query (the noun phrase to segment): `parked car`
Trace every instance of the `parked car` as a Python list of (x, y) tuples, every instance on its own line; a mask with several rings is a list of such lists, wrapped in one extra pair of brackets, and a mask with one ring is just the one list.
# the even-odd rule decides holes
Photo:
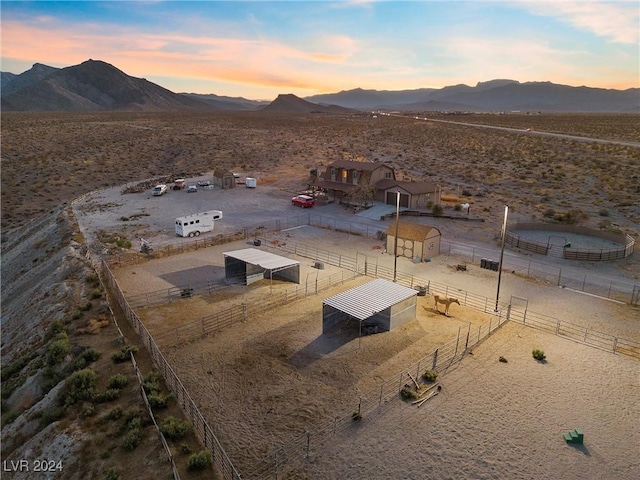
[(299, 206), (302, 208), (307, 208), (312, 207), (315, 205), (315, 201), (313, 197), (305, 195), (299, 195), (292, 198), (292, 204), (295, 206)]
[(181, 178), (174, 180), (173, 190), (177, 190), (183, 189), (187, 186), (186, 185), (185, 179)]
[(188, 186), (187, 190), (189, 193), (196, 192), (197, 192), (197, 185), (194, 183), (190, 183)]
[(164, 184), (160, 184), (155, 186), (152, 190), (152, 195), (155, 196), (161, 196), (167, 193), (168, 189), (166, 185)]
[(211, 181), (207, 180), (205, 181), (198, 181), (197, 184), (199, 186), (206, 187), (211, 185)]

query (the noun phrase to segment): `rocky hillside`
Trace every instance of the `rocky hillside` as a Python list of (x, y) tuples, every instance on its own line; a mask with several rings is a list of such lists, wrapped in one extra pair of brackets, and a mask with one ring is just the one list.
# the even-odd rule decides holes
[[(132, 344), (125, 346), (109, 309), (103, 287), (85, 254), (86, 248), (69, 209), (59, 209), (50, 212), (20, 228), (4, 232), (2, 246), (2, 428), (1, 432), (3, 479), (32, 479), (36, 460), (50, 459), (50, 478), (86, 479), (119, 478), (157, 479), (171, 477), (171, 466), (140, 394), (140, 386), (128, 356), (121, 361), (123, 349), (137, 351), (135, 335), (126, 335)], [(179, 407), (170, 403), (165, 387), (153, 372), (151, 362), (141, 350), (136, 356), (142, 374), (158, 388), (158, 395), (167, 402), (166, 408), (159, 411), (156, 418), (172, 414), (181, 417)], [(191, 433), (184, 441), (188, 449), (200, 449)], [(27, 461), (29, 470), (19, 464), (19, 460)], [(184, 466), (186, 472), (186, 456), (182, 455)]]
[(348, 113), (352, 111), (347, 108), (335, 105), (321, 105), (309, 102), (298, 97), (292, 94), (281, 94), (269, 105), (261, 109), (262, 112), (277, 113), (333, 113), (333, 114)]

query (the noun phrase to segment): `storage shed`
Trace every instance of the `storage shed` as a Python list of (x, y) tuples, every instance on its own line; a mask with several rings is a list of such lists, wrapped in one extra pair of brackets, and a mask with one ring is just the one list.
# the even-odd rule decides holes
[(215, 185), (223, 189), (235, 188), (236, 184), (236, 179), (234, 175), (231, 171), (220, 169), (216, 169), (213, 174), (214, 184)]
[(264, 279), (272, 279), (276, 278), (288, 280), (295, 283), (300, 283), (300, 262), (254, 248), (249, 248), (228, 252), (222, 252), (225, 259), (225, 278), (242, 278), (247, 286), (257, 281)]
[(339, 323), (346, 320), (355, 319), (360, 322), (360, 329), (374, 327), (378, 331), (389, 331), (406, 323), (416, 317), (417, 291), (390, 281), (382, 279), (377, 279), (323, 300), (323, 333), (326, 333)]
[[(425, 261), (440, 254), (440, 249), (441, 233), (437, 228), (425, 225), (408, 222), (398, 221), (398, 239), (396, 249), (398, 256), (402, 256), (410, 258), (419, 258), (420, 261)], [(387, 230), (386, 243), (387, 252), (393, 255), (396, 230), (396, 225), (393, 221)]]

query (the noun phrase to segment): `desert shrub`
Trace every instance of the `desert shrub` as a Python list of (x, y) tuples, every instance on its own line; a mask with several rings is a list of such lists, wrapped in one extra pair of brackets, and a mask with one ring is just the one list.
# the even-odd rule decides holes
[(99, 280), (98, 276), (94, 273), (85, 276), (85, 279), (86, 283), (94, 287), (99, 285)]
[(462, 210), (462, 205), (458, 203), (454, 205), (454, 211), (458, 212)]
[(433, 215), (438, 216), (442, 215), (444, 211), (443, 207), (442, 206), (438, 204), (434, 204), (431, 210)]
[(135, 450), (139, 444), (141, 439), (141, 430), (138, 428), (131, 428), (126, 430), (121, 440), (121, 444), (122, 448), (128, 451)]
[(158, 409), (163, 408), (167, 408), (169, 399), (171, 398), (171, 395), (162, 395), (161, 393), (157, 393), (153, 392), (155, 393), (148, 394), (147, 398), (150, 406)]
[(130, 358), (130, 353), (137, 353), (139, 350), (137, 346), (133, 345), (126, 345), (122, 347), (120, 352), (113, 354), (111, 358), (114, 363), (122, 363), (128, 361)]
[(185, 443), (182, 443), (180, 446), (180, 450), (183, 454), (187, 454), (191, 453), (191, 449), (189, 445)]
[(168, 416), (162, 423), (160, 427), (161, 432), (168, 438), (174, 440), (179, 440), (183, 438), (186, 434), (190, 432), (191, 428), (190, 424), (186, 421), (182, 421), (177, 418), (172, 416)]
[(121, 389), (125, 387), (128, 383), (128, 379), (126, 375), (120, 373), (114, 375), (109, 378), (108, 385), (110, 389)]
[(34, 358), (36, 354), (30, 355), (25, 355), (6, 365), (3, 365), (0, 369), (1, 374), (0, 375), (1, 381), (4, 382), (22, 371), (23, 368)]
[(66, 396), (65, 400), (67, 404), (73, 404), (79, 401), (87, 400), (91, 400), (94, 396), (97, 378), (96, 372), (87, 368), (72, 373), (68, 378), (66, 384)]
[(120, 394), (120, 389), (110, 388), (102, 392), (94, 395), (93, 400), (98, 403), (104, 403), (108, 402), (113, 401), (119, 398)]
[(8, 425), (14, 422), (20, 415), (20, 414), (21, 413), (14, 411), (6, 413), (2, 416), (1, 421), (1, 425), (3, 429), (5, 427), (4, 426)]
[(51, 343), (47, 347), (46, 360), (49, 365), (55, 365), (61, 363), (71, 351), (71, 345), (66, 332), (61, 332), (56, 335)]
[(402, 399), (407, 400), (416, 399), (417, 397), (417, 393), (413, 390), (409, 388), (405, 387), (400, 391), (400, 395)]
[(99, 359), (100, 355), (100, 354), (95, 348), (91, 347), (87, 348), (85, 348), (79, 355), (78, 357), (83, 359), (90, 363), (95, 361)]
[(609, 216), (609, 211), (605, 208), (599, 210), (599, 215), (603, 217), (605, 217)]
[(504, 356), (500, 356), (499, 358), (499, 362), (504, 363), (508, 363), (508, 361)]
[(162, 386), (163, 378), (161, 373), (157, 371), (151, 371), (148, 375), (144, 377), (143, 386), (144, 389), (147, 394), (158, 393), (162, 391)]
[(547, 218), (554, 218), (556, 214), (555, 210), (551, 208), (547, 208), (543, 213), (543, 216)]
[(188, 460), (188, 470), (193, 471), (201, 471), (209, 467), (212, 463), (211, 453), (205, 449), (201, 451), (191, 455)]
[(96, 289), (95, 289), (91, 292), (90, 297), (93, 299), (97, 299), (102, 297), (102, 293), (100, 290)]
[(64, 416), (65, 412), (65, 408), (61, 406), (56, 406), (51, 408), (44, 410), (41, 415), (40, 420), (43, 427), (48, 425), (58, 420)]
[(102, 475), (101, 480), (118, 480), (120, 476), (120, 474), (118, 470), (113, 467), (111, 467), (104, 471)]
[(117, 405), (109, 411), (107, 415), (106, 414), (106, 419), (111, 420), (117, 420), (123, 417), (123, 410), (122, 406), (118, 405)]
[(51, 325), (50, 329), (50, 333), (51, 333), (53, 337), (61, 333), (66, 333), (66, 329), (63, 322), (60, 320), (54, 320)]
[(362, 416), (360, 412), (358, 411), (354, 411), (351, 416), (353, 422), (354, 421), (360, 421), (362, 418)]
[(94, 404), (90, 402), (83, 402), (82, 407), (81, 405), (80, 415), (85, 418), (88, 417), (94, 416), (96, 413), (96, 409)]
[(72, 318), (73, 320), (77, 320), (81, 318), (82, 316), (82, 312), (79, 310), (74, 310), (72, 314)]
[(438, 372), (437, 372), (433, 370), (426, 370), (422, 375), (423, 380), (427, 382), (435, 382), (438, 376)]
[(533, 358), (539, 361), (541, 361), (545, 360), (546, 356), (543, 350), (539, 349), (534, 349), (532, 352), (532, 354)]

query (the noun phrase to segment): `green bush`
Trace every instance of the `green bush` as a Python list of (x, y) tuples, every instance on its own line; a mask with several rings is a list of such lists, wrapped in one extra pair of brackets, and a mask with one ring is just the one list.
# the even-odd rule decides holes
[(120, 475), (119, 471), (115, 468), (111, 467), (109, 468), (103, 472), (101, 480), (118, 480), (120, 476)]
[(211, 454), (208, 450), (204, 450), (197, 453), (191, 455), (188, 460), (188, 471), (201, 471), (207, 469), (212, 463), (212, 459)]
[(123, 436), (121, 440), (121, 445), (125, 450), (130, 451), (134, 450), (139, 445), (141, 438), (141, 429), (128, 429)]
[(65, 408), (60, 406), (56, 406), (43, 411), (40, 418), (42, 426), (46, 426), (58, 420), (64, 416), (65, 412)]
[(351, 419), (352, 417), (352, 421), (360, 421), (362, 418), (362, 416), (360, 412), (358, 411), (354, 411), (352, 414)]
[(133, 345), (126, 345), (122, 347), (120, 352), (113, 354), (111, 358), (114, 363), (122, 363), (130, 360), (130, 353), (137, 353), (139, 350), (137, 346)]
[(49, 365), (55, 365), (61, 363), (71, 351), (71, 345), (66, 332), (60, 332), (55, 336), (53, 341), (47, 346), (46, 360)]
[(442, 206), (438, 204), (434, 204), (431, 210), (433, 215), (435, 216), (439, 216), (443, 214), (444, 210)]
[(539, 349), (534, 349), (532, 352), (532, 354), (533, 358), (539, 361), (542, 361), (546, 359), (546, 357), (544, 351)]
[(149, 404), (152, 408), (156, 408), (158, 409), (163, 408), (167, 408), (168, 404), (168, 401), (171, 397), (171, 395), (163, 395), (159, 393), (150, 393), (147, 397)]
[(81, 312), (87, 311), (91, 310), (93, 306), (91, 302), (89, 301), (88, 301), (78, 307), (78, 310)]
[(93, 400), (98, 403), (104, 403), (108, 402), (113, 401), (119, 398), (120, 394), (120, 390), (118, 389), (110, 388), (105, 391), (100, 393), (93, 396)]
[(182, 443), (180, 446), (180, 450), (183, 454), (187, 454), (191, 453), (191, 449), (189, 445), (185, 443)]
[(95, 289), (91, 292), (90, 297), (93, 299), (97, 299), (102, 297), (102, 293), (100, 290), (96, 289)]
[(97, 379), (97, 373), (91, 369), (86, 368), (72, 373), (68, 378), (66, 384), (66, 398), (65, 400), (67, 404), (73, 404), (79, 401), (91, 400), (95, 394), (95, 390)]
[(50, 330), (50, 331), (53, 337), (60, 333), (65, 333), (66, 335), (66, 329), (63, 322), (60, 320), (54, 320), (51, 325)]
[(81, 407), (80, 415), (85, 418), (88, 417), (94, 416), (96, 413), (96, 409), (94, 404), (90, 402), (84, 402)]
[(123, 417), (123, 410), (122, 406), (118, 405), (117, 405), (109, 411), (106, 417), (109, 420), (117, 420)]
[(175, 417), (169, 416), (161, 423), (160, 428), (161, 432), (168, 438), (174, 440), (178, 440), (182, 439), (185, 435), (191, 431), (191, 425), (186, 421), (181, 421)]
[(405, 387), (400, 391), (400, 394), (401, 398), (405, 400), (416, 399), (418, 395), (416, 394), (418, 393), (413, 390), (409, 388)]
[(109, 378), (108, 385), (110, 389), (121, 389), (125, 387), (128, 383), (128, 379), (126, 375), (120, 373), (114, 375)]
[(157, 371), (151, 371), (148, 375), (144, 377), (143, 387), (146, 393), (149, 394), (160, 393), (162, 390), (162, 386), (163, 378), (161, 373)]
[(422, 375), (423, 380), (431, 383), (435, 382), (438, 376), (438, 372), (437, 372), (433, 370), (426, 370)]

